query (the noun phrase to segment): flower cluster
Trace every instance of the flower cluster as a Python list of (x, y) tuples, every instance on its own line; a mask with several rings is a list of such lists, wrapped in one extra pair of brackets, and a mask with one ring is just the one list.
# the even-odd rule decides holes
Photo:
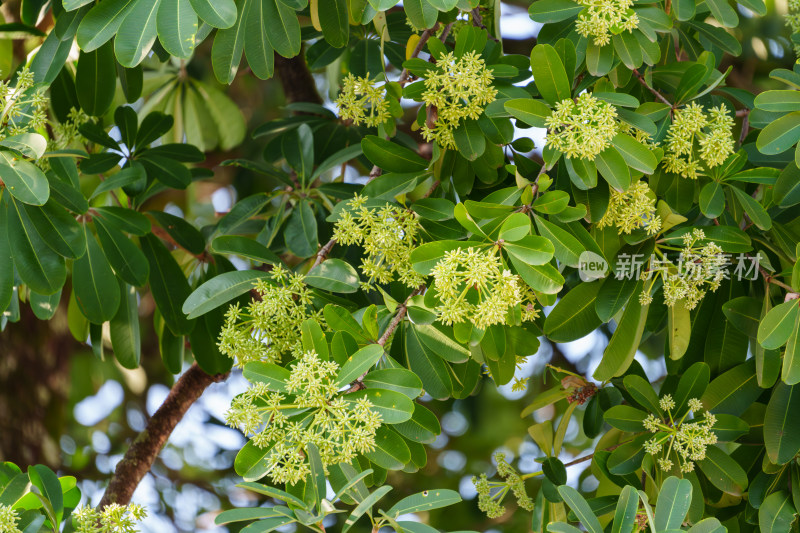
[(292, 274), (278, 264), (271, 272), (271, 280), (258, 280), (253, 289), (258, 296), (243, 310), (236, 303), (227, 310), (225, 323), (219, 334), (218, 345), (220, 352), (234, 359), (237, 366), (253, 361), (264, 361), (269, 362), (280, 361), (283, 354), (289, 352), (296, 353), (301, 345), (301, 324), (310, 317), (324, 324), (321, 312), (313, 310), (311, 304), (311, 292), (305, 284), (303, 275)]
[(429, 77), (424, 81), (425, 91), (422, 96), (423, 101), (429, 108), (429, 119), (422, 129), (422, 134), (426, 141), (434, 141), (444, 148), (456, 148), (453, 132), (462, 120), (467, 118), (478, 119), (485, 106), (494, 101), (498, 91), (492, 86), (493, 74), (486, 67), (484, 61), (477, 52), (468, 52), (458, 59), (453, 53), (449, 53), (440, 58), (436, 64), (437, 68), (428, 71)]
[(702, 105), (692, 102), (681, 110), (676, 110), (665, 143), (664, 168), (669, 172), (678, 174), (686, 178), (695, 179), (712, 168), (721, 165), (734, 151), (734, 140), (732, 134), (734, 120), (729, 114), (725, 105), (711, 108), (706, 114)]
[(411, 211), (388, 205), (378, 209), (365, 207), (366, 197), (357, 195), (347, 203), (348, 209), (342, 211), (334, 229), (333, 237), (340, 245), (362, 245), (367, 255), (362, 259), (361, 270), (369, 280), (361, 284), (366, 291), (372, 289), (375, 282), (383, 284), (390, 283), (396, 279), (410, 287), (418, 287), (423, 281), (423, 277), (413, 270), (410, 260), (410, 254), (414, 247), (420, 230), (420, 226), (415, 214)]
[[(716, 291), (725, 277), (728, 260), (720, 247), (713, 242), (701, 246), (700, 241), (705, 240), (705, 233), (700, 229), (696, 229), (683, 235), (683, 249), (681, 249), (677, 265), (666, 258), (657, 265), (651, 265), (651, 270), (660, 274), (663, 280), (663, 291), (665, 304), (671, 307), (682, 300), (687, 310), (694, 309), (704, 296), (707, 290)], [(652, 301), (650, 290), (655, 281), (655, 275), (651, 284), (640, 296), (640, 301), (643, 305), (648, 304)]]
[[(654, 437), (645, 443), (644, 447), (646, 452), (654, 456), (660, 454), (666, 444), (666, 452), (658, 460), (659, 467), (665, 471), (671, 471), (674, 462), (670, 459), (673, 453), (679, 462), (681, 472), (691, 472), (694, 468), (694, 462), (705, 459), (707, 446), (717, 443), (717, 437), (711, 429), (716, 424), (716, 419), (714, 415), (707, 411), (702, 419), (697, 418), (703, 409), (702, 403), (697, 399), (693, 398), (688, 401), (689, 410), (678, 421), (673, 418), (672, 412), (675, 408), (675, 403), (671, 395), (667, 394), (660, 399), (660, 408), (667, 413), (669, 420), (660, 419), (651, 413), (643, 422), (644, 428), (652, 433), (658, 433)], [(694, 414), (692, 421), (685, 421), (690, 412)]]
[(378, 87), (368, 77), (358, 77), (350, 73), (344, 78), (341, 92), (335, 103), (339, 106), (340, 118), (352, 120), (354, 125), (364, 124), (370, 127), (375, 127), (385, 122), (389, 117), (389, 103), (385, 98), (385, 86)]
[(450, 250), (433, 268), (434, 288), (440, 304), (436, 309), (440, 321), (447, 325), (469, 321), (479, 328), (484, 329), (492, 325), (506, 323), (509, 309), (522, 303), (523, 292), (521, 289), (524, 284), (518, 276), (501, 267), (500, 257), (489, 250), (483, 252), (474, 248)]
[(381, 425), (381, 416), (372, 409), (372, 403), (364, 397), (350, 402), (339, 394), (339, 388), (335, 380), (339, 367), (336, 362), (323, 360), (313, 351), (308, 351), (292, 366), (290, 378), (285, 382), (285, 394), (272, 390), (264, 383), (255, 383), (249, 390), (235, 398), (226, 416), (226, 421), (230, 426), (242, 429), (257, 447), (269, 450), (267, 471), (273, 482), (294, 484), (306, 478), (310, 470), (305, 450), (310, 443), (317, 446), (324, 466), (350, 461), (358, 454), (373, 450), (375, 446), (375, 432)]
[(0, 504), (0, 532), (7, 533), (22, 533), (20, 529), (18, 529), (18, 518), (17, 511), (13, 510), (10, 506)]
[(90, 118), (83, 110), (79, 110), (72, 108), (69, 113), (68, 120), (63, 123), (58, 123), (52, 124), (53, 136), (49, 146), (53, 150), (58, 150), (67, 148), (75, 142), (83, 144), (87, 141), (79, 132), (80, 126), (89, 122)]
[(638, 27), (639, 21), (638, 16), (632, 8), (633, 0), (579, 0), (577, 1), (586, 8), (579, 14), (576, 24), (576, 31), (584, 37), (593, 37), (595, 46), (604, 46), (609, 44), (612, 35), (621, 33), (626, 30), (630, 32)]
[(43, 89), (34, 87), (34, 76), (28, 67), (24, 67), (18, 72), (15, 86), (11, 87), (11, 82), (0, 82), (0, 139), (37, 129), (43, 128), (47, 121), (46, 112), (48, 101)]
[(656, 198), (646, 182), (639, 181), (630, 186), (628, 190), (620, 192), (612, 188), (606, 213), (597, 224), (598, 229), (610, 226), (616, 226), (619, 234), (629, 234), (634, 230), (644, 227), (648, 235), (655, 235), (661, 228), (661, 218), (656, 215)]
[(473, 476), (472, 481), (478, 494), (478, 505), (480, 510), (490, 518), (497, 518), (505, 514), (505, 508), (501, 503), (510, 489), (516, 498), (519, 507), (532, 512), (534, 506), (533, 501), (527, 494), (524, 483), (525, 479), (507, 462), (503, 453), (496, 453), (494, 457), (497, 464), (497, 473), (505, 482), (489, 481), (485, 473), (477, 477)]
[(92, 507), (84, 507), (76, 509), (73, 514), (75, 522), (75, 533), (136, 533), (136, 523), (146, 517), (146, 511), (142, 506), (135, 504), (123, 505), (111, 504), (98, 511)]
[(555, 109), (546, 120), (547, 131), (546, 144), (565, 154), (567, 158), (593, 159), (610, 146), (612, 138), (619, 132), (616, 107), (593, 96), (589, 93), (583, 93), (576, 100), (566, 99), (557, 103)]

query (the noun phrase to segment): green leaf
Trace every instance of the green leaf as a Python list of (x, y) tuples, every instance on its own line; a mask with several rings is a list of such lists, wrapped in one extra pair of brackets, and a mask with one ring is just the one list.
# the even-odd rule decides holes
[(253, 270), (242, 270), (222, 273), (212, 278), (193, 291), (182, 303), (182, 311), (190, 320), (201, 316), (218, 307), (227, 303), (241, 295), (250, 291), (258, 280), (267, 279), (269, 274), (261, 271)]
[(546, 127), (545, 119), (552, 114), (552, 110), (542, 101), (528, 98), (519, 98), (505, 101), (504, 106), (505, 110), (512, 116), (528, 125), (541, 128)]
[(563, 277), (556, 268), (549, 263), (538, 265), (532, 265), (519, 258), (514, 254), (510, 254), (511, 263), (516, 271), (531, 288), (545, 294), (558, 294), (562, 288), (565, 281)]
[(742, 296), (728, 301), (723, 304), (722, 309), (728, 321), (732, 323), (738, 329), (752, 338), (756, 338), (761, 318), (760, 310), (761, 306), (761, 301), (757, 298)]
[(405, 327), (405, 348), (409, 369), (421, 379), (426, 392), (435, 398), (447, 398), (452, 392), (453, 385), (448, 366), (443, 360), (423, 343), (416, 328), (410, 327)]
[(800, 111), (789, 114), (775, 120), (761, 130), (756, 141), (756, 146), (761, 153), (769, 155), (779, 154), (789, 149), (800, 140)]
[(49, 518), (57, 529), (60, 524), (64, 509), (63, 492), (58, 478), (55, 473), (44, 465), (35, 465), (28, 468), (28, 476), (33, 486), (37, 488), (42, 496), (46, 501), (45, 506)]
[(80, 225), (72, 215), (51, 199), (42, 208), (25, 204), (22, 205), (30, 221), (39, 235), (53, 251), (67, 258), (74, 259), (82, 256), (86, 248), (85, 235)]
[(453, 131), (453, 137), (457, 148), (462, 156), (468, 160), (473, 161), (482, 155), (486, 148), (486, 139), (477, 121), (472, 119), (466, 119), (457, 126)]
[(603, 533), (603, 529), (599, 521), (592, 511), (589, 505), (580, 493), (575, 489), (567, 485), (558, 486), (558, 492), (566, 503), (576, 515), (581, 523), (589, 533)]
[(426, 0), (407, 0), (403, 2), (404, 10), (409, 20), (415, 29), (420, 30), (431, 28), (436, 22), (438, 15), (438, 10)]
[(189, 297), (191, 290), (187, 280), (178, 264), (162, 242), (155, 235), (150, 234), (140, 239), (141, 246), (150, 266), (150, 274), (149, 278), (151, 294), (167, 326), (174, 335), (185, 335), (191, 332), (194, 325), (181, 311), (181, 306)]
[(137, 165), (124, 168), (102, 181), (93, 192), (89, 199), (93, 199), (103, 193), (125, 187), (133, 187), (134, 189), (143, 188), (148, 178), (143, 166)]
[(267, 35), (270, 43), (275, 51), (280, 55), (289, 58), (296, 56), (300, 53), (301, 43), (300, 25), (295, 11), (282, 2), (277, 0), (261, 0), (262, 9), (264, 18), (269, 24)]
[[(90, 51), (83, 51), (79, 56), (75, 79), (76, 88), (81, 108), (89, 115), (99, 117), (106, 113), (110, 108), (114, 98), (116, 83), (109, 83), (116, 78), (116, 65), (112, 44), (108, 43)], [(106, 0), (92, 9), (90, 13), (104, 5), (113, 3), (117, 0)]]
[(662, 484), (659, 493), (655, 513), (655, 522), (654, 526), (657, 531), (663, 531), (679, 529), (683, 523), (692, 501), (692, 483), (688, 480), (670, 476)]
[(129, 68), (136, 66), (146, 57), (153, 45), (157, 36), (157, 30), (156, 26), (160, 0), (137, 0), (125, 17), (114, 39), (114, 49), (117, 59), (122, 66)]
[(386, 514), (395, 519), (403, 514), (426, 512), (436, 509), (453, 505), (462, 501), (460, 494), (456, 491), (445, 489), (437, 489), (420, 492), (402, 499), (389, 509)]
[(567, 292), (550, 312), (545, 320), (543, 328), (545, 335), (554, 342), (569, 342), (582, 338), (596, 329), (601, 323), (595, 311), (595, 302), (601, 283), (597, 282), (588, 283), (584, 281)]
[(38, 159), (43, 156), (47, 148), (47, 140), (41, 135), (37, 133), (21, 133), (23, 134), (12, 135), (0, 140), (0, 146), (12, 149), (20, 153), (24, 156), (31, 159)]
[(157, 18), (157, 31), (159, 39), (165, 50), (174, 56), (183, 59), (189, 58), (194, 50), (196, 43), (196, 36), (198, 29), (198, 18), (191, 4), (191, 0), (160, 0)]
[[(394, 429), (404, 437), (410, 441), (426, 444), (432, 443), (441, 432), (441, 428), (438, 418), (429, 410), (418, 403), (414, 403), (414, 411), (409, 421), (394, 425)], [(372, 372), (368, 376), (377, 372)]]
[(30, 162), (16, 158), (12, 152), (6, 151), (0, 151), (0, 178), (5, 183), (5, 187), (11, 195), (21, 202), (32, 205), (44, 205), (49, 198), (50, 190), (47, 178), (41, 170)]
[(798, 300), (791, 300), (776, 306), (769, 311), (763, 319), (758, 327), (757, 340), (765, 349), (777, 349), (784, 345), (788, 340), (794, 330), (794, 326), (800, 314), (800, 308)]
[(377, 429), (375, 437), (375, 449), (363, 455), (377, 465), (390, 470), (400, 470), (411, 461), (411, 453), (403, 438), (383, 424)]
[(715, 445), (709, 445), (706, 449), (706, 457), (702, 460), (697, 462), (698, 467), (713, 485), (720, 490), (734, 496), (740, 496), (744, 491), (748, 484), (748, 478), (746, 473), (739, 464), (730, 456)]
[(368, 135), (362, 139), (361, 144), (364, 155), (375, 165), (388, 172), (395, 172), (400, 173), (424, 171), (428, 167), (428, 162), (411, 150), (400, 145), (376, 136)]
[(757, 227), (765, 231), (771, 228), (772, 224), (772, 221), (769, 215), (761, 204), (752, 197), (737, 187), (730, 187), (739, 201), (742, 205), (746, 213)]
[(708, 218), (714, 219), (721, 215), (725, 208), (725, 198), (722, 186), (719, 182), (713, 181), (703, 186), (700, 193), (699, 200), (699, 206), (703, 214)]
[(631, 486), (627, 485), (621, 491), (613, 522), (611, 533), (627, 533), (633, 529), (635, 523), (639, 502), (639, 498), (635, 488)]
[(499, 233), (498, 238), (507, 241), (513, 242), (518, 241), (527, 236), (530, 235), (531, 227), (529, 215), (522, 213), (512, 213), (503, 223)]
[(641, 410), (628, 405), (616, 405), (608, 409), (603, 416), (605, 420), (613, 427), (623, 431), (635, 433), (643, 430), (643, 420), (648, 416), (647, 412)]
[(149, 273), (149, 264), (143, 252), (128, 238), (120, 231), (99, 217), (94, 221), (98, 239), (111, 266), (119, 277), (131, 285), (142, 287), (146, 284)]
[(234, 0), (190, 0), (191, 5), (198, 17), (211, 26), (215, 28), (226, 29), (231, 27), (236, 23), (237, 15), (237, 7)]
[(554, 105), (562, 100), (569, 99), (571, 95), (569, 78), (555, 48), (547, 44), (537, 44), (531, 53), (531, 69), (537, 88), (542, 96), (549, 104)]
[(318, 244), (318, 235), (317, 222), (309, 200), (303, 198), (293, 209), (285, 228), (284, 236), (286, 243), (288, 249), (295, 255), (302, 258), (310, 257), (317, 252)]
[(706, 363), (700, 362), (696, 362), (687, 369), (680, 378), (678, 385), (673, 396), (676, 406), (676, 411), (677, 416), (682, 416), (688, 409), (688, 400), (694, 398), (700, 399), (708, 387), (710, 380), (710, 367)]
[(212, 252), (222, 254), (233, 254), (261, 263), (267, 263), (275, 265), (281, 264), (281, 260), (276, 254), (272, 252), (264, 245), (250, 238), (241, 236), (218, 236), (212, 242), (210, 248)]
[(760, 396), (763, 391), (758, 385), (755, 370), (755, 361), (751, 359), (744, 363), (739, 365), (725, 372), (712, 381), (701, 398), (702, 403), (706, 409), (714, 413), (724, 413), (736, 415), (740, 415)]
[(64, 259), (49, 248), (38, 233), (22, 205), (12, 199), (1, 206), (7, 213), (7, 221), (8, 241), (16, 270), (23, 282), (36, 292), (43, 295), (53, 294), (62, 288), (66, 280), (66, 268)]
[(133, 369), (139, 366), (141, 355), (141, 338), (138, 311), (138, 298), (135, 288), (119, 281), (121, 303), (114, 317), (110, 320), (109, 329), (110, 338), (115, 357), (124, 368)]
[(787, 112), (800, 111), (800, 92), (793, 90), (768, 90), (757, 95), (754, 102), (756, 107), (765, 111), (786, 113)]
[(595, 162), (597, 169), (606, 180), (610, 186), (619, 191), (625, 191), (630, 187), (631, 181), (630, 171), (625, 159), (615, 147), (611, 146), (602, 152), (596, 157)]
[(616, 135), (612, 141), (613, 146), (618, 150), (627, 164), (634, 169), (651, 175), (655, 170), (658, 164), (658, 160), (655, 156), (652, 150), (646, 147), (628, 134), (621, 133)]
[(402, 393), (412, 399), (417, 398), (422, 392), (422, 383), (418, 377), (412, 372), (403, 368), (388, 368), (370, 371), (364, 378), (363, 383), (369, 389), (383, 389), (390, 390)]
[(274, 71), (274, 50), (268, 36), (269, 22), (266, 17), (267, 13), (263, 9), (261, 0), (250, 0), (250, 12), (246, 24), (245, 33), (244, 52), (253, 74), (262, 79), (272, 78)]
[(782, 373), (782, 381), (789, 385), (794, 385), (800, 382), (800, 313), (796, 319), (793, 331), (788, 340), (783, 358)]
[[(108, 42), (118, 31), (128, 13), (136, 2), (132, 0), (105, 0), (102, 2), (96, 3), (84, 17), (78, 27), (76, 36), (78, 45), (84, 53), (92, 52)], [(105, 78), (106, 83), (109, 78)], [(111, 50), (110, 46), (106, 49)], [(113, 94), (113, 85), (111, 89)]]
[(785, 464), (794, 458), (800, 450), (800, 428), (794, 419), (800, 407), (800, 386), (790, 385), (780, 382), (776, 385), (764, 415), (764, 440), (767, 456), (773, 464)]
[(791, 529), (797, 511), (794, 507), (791, 494), (785, 491), (778, 491), (771, 494), (765, 498), (758, 510), (758, 522), (759, 530), (766, 533), (788, 533)]
[(336, 384), (340, 387), (344, 386), (356, 380), (376, 364), (380, 360), (384, 353), (383, 346), (376, 344), (370, 344), (359, 350), (350, 356), (341, 367), (337, 375)]
[(586, 250), (578, 239), (568, 232), (560, 227), (538, 216), (534, 216), (537, 228), (542, 236), (550, 241), (554, 248), (554, 255), (560, 262), (568, 266), (575, 267), (579, 267), (580, 255)]
[(691, 333), (691, 315), (690, 311), (686, 306), (685, 300), (679, 300), (668, 308), (668, 335), (670, 351), (670, 358), (674, 360), (680, 359), (686, 352), (690, 343)]
[(566, 209), (570, 200), (570, 196), (566, 191), (554, 190), (546, 192), (537, 198), (531, 205), (537, 212), (548, 214), (558, 214)]
[(324, 39), (335, 48), (341, 48), (347, 44), (349, 36), (348, 3), (347, 0), (326, 0), (318, 3), (318, 15)]
[(258, 361), (245, 364), (243, 370), (243, 376), (248, 380), (254, 383), (265, 383), (271, 391), (286, 392), (286, 383), (292, 375), (288, 369), (272, 363)]
[(535, 21), (541, 23), (549, 23), (560, 22), (577, 15), (584, 7), (570, 0), (539, 0), (531, 4), (528, 10), (530, 17)]
[[(644, 329), (648, 312), (649, 306), (642, 306), (637, 298), (631, 298), (627, 305), (619, 322), (605, 350), (601, 361), (593, 375), (594, 379), (601, 381), (607, 381), (614, 377), (622, 375), (628, 368), (632, 362), (639, 345)], [(641, 289), (641, 282), (640, 282), (634, 292)]]
[(346, 533), (355, 522), (369, 510), (387, 493), (392, 490), (392, 487), (388, 485), (380, 486), (372, 492), (354, 508), (346, 520), (342, 530), (343, 533)]
[(415, 406), (411, 399), (401, 393), (383, 389), (363, 389), (343, 396), (344, 400), (348, 402), (353, 403), (364, 397), (372, 403), (372, 409), (381, 415), (382, 424), (399, 424), (408, 421), (415, 410)]
[(77, 303), (81, 311), (88, 320), (95, 324), (101, 324), (113, 318), (117, 313), (120, 303), (120, 292), (118, 284), (113, 272), (97, 241), (89, 230), (88, 226), (84, 226), (87, 244), (86, 253), (74, 263), (72, 280)]
[[(243, 0), (242, 7), (235, 24), (229, 28), (218, 31), (214, 39), (211, 56), (213, 69), (215, 76), (221, 83), (230, 84), (235, 77), (238, 70), (245, 44), (245, 33), (247, 25), (244, 21), (244, 15), (247, 11), (250, 1), (258, 0)], [(292, 11), (289, 8), (278, 2), (279, 9)], [(263, 0), (264, 5), (273, 3), (278, 0)]]
[(315, 267), (307, 274), (305, 280), (308, 285), (318, 288), (334, 292), (347, 293), (353, 293), (358, 291), (359, 287), (359, 279), (357, 271), (347, 262), (337, 259), (329, 259)]

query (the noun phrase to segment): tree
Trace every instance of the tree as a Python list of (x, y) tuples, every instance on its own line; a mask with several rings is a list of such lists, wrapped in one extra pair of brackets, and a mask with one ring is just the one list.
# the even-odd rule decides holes
[[(256, 507), (226, 502), (214, 521), (232, 531), (269, 531), (292, 524), (299, 530), (427, 533), (453, 527), (585, 531), (790, 531), (800, 510), (800, 426), (793, 423), (800, 372), (800, 67), (785, 64), (800, 38), (775, 38), (778, 17), (761, 1), (533, 0), (527, 12), (542, 27), (530, 42), (509, 40), (500, 33), (501, 2), (487, 0), (245, 0), (25, 0), (3, 6), (0, 118), (0, 351), (0, 531), (134, 531), (147, 511), (130, 500), (185, 413), (209, 386), (243, 374), (249, 388), (234, 398), (223, 421), (246, 436), (231, 473)], [(122, 452), (97, 509), (85, 504), (75, 475), (103, 476), (60, 463), (56, 440), (71, 431), (66, 408), (71, 386), (65, 378), (84, 348), (157, 382), (179, 377), (139, 435), (113, 444)], [(426, 471), (431, 444), (442, 438), (438, 409), (457, 398), (477, 408), (489, 401), (496, 420), (516, 408), (486, 395), (503, 385), (530, 395), (517, 440), (536, 450), (536, 470), (500, 451), (472, 480), (477, 503), (463, 502), (452, 481)], [(558, 346), (599, 334), (607, 341), (596, 365), (574, 364)], [(217, 214), (207, 191), (226, 191), (231, 205)], [(666, 367), (665, 377), (646, 372), (640, 352)], [(487, 520), (478, 525), (475, 510), (447, 521), (442, 513), (477, 507)], [(793, 4), (785, 22), (800, 33), (800, 19)], [(542, 374), (531, 379), (521, 368), (539, 362)], [(748, 81), (750, 66), (770, 73)]]

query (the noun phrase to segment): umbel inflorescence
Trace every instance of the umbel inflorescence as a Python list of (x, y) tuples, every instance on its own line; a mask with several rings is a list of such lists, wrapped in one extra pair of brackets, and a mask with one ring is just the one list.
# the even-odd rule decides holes
[(615, 226), (620, 234), (628, 234), (637, 229), (644, 228), (648, 235), (655, 235), (661, 228), (662, 221), (660, 217), (656, 215), (656, 197), (645, 181), (638, 181), (625, 191), (618, 191), (612, 188), (610, 192), (609, 204), (605, 214), (597, 224), (598, 229), (610, 226)]
[(477, 52), (469, 52), (458, 58), (451, 52), (446, 54), (437, 60), (435, 68), (428, 70), (428, 77), (424, 80), (425, 91), (422, 96), (422, 100), (429, 108), (434, 117), (422, 127), (422, 134), (426, 141), (434, 141), (444, 148), (455, 148), (454, 131), (465, 118), (478, 119), (486, 106), (496, 99), (497, 91), (492, 84), (494, 77), (491, 71), (487, 69), (484, 61)]
[(136, 523), (146, 517), (146, 511), (142, 506), (135, 504), (124, 505), (110, 504), (99, 511), (92, 507), (77, 508), (73, 514), (76, 526), (75, 533), (136, 533)]
[(683, 235), (683, 246), (676, 264), (665, 257), (660, 260), (651, 259), (650, 270), (646, 276), (651, 279), (639, 297), (641, 304), (649, 304), (652, 300), (651, 291), (659, 274), (662, 279), (665, 305), (672, 306), (681, 301), (688, 310), (694, 309), (704, 296), (707, 290), (716, 291), (724, 278), (727, 259), (721, 248), (712, 241), (702, 246), (701, 242), (706, 238), (703, 230), (697, 228)]
[[(474, 248), (459, 249), (448, 251), (432, 270), (434, 281), (433, 288), (440, 303), (436, 308), (439, 320), (446, 325), (464, 322), (471, 322), (481, 330), (493, 325), (506, 323), (510, 309), (523, 302), (526, 286), (519, 277), (502, 267), (500, 257), (491, 250), (482, 251)], [(535, 310), (526, 306), (525, 311), (532, 312), (535, 319)], [(527, 314), (523, 319), (531, 318)]]
[(23, 67), (17, 74), (15, 84), (12, 88), (11, 81), (0, 82), (0, 139), (38, 129), (44, 127), (47, 122), (46, 112), (48, 101), (43, 89), (34, 87), (34, 74), (27, 67)]
[(720, 165), (734, 152), (734, 140), (731, 132), (735, 121), (728, 113), (725, 104), (712, 108), (706, 113), (702, 105), (692, 102), (683, 109), (675, 111), (673, 120), (664, 143), (665, 152), (663, 166), (669, 172), (678, 174), (685, 178), (696, 179), (701, 175), (706, 175), (710, 169)]
[(575, 25), (578, 33), (587, 38), (591, 37), (596, 46), (604, 46), (610, 43), (611, 37), (624, 31), (631, 31), (638, 27), (639, 21), (638, 16), (632, 8), (633, 0), (579, 0), (577, 1), (586, 8), (579, 15)]
[(342, 80), (342, 89), (336, 103), (339, 107), (340, 118), (352, 120), (354, 126), (363, 124), (370, 127), (375, 127), (385, 122), (390, 117), (389, 104), (385, 97), (385, 86), (378, 86), (368, 77), (358, 77), (350, 73)]
[(334, 229), (333, 238), (342, 245), (362, 245), (366, 254), (362, 259), (361, 270), (369, 280), (362, 283), (362, 288), (369, 290), (373, 288), (375, 282), (385, 284), (397, 280), (409, 287), (418, 287), (425, 279), (411, 267), (410, 254), (418, 240), (420, 225), (414, 212), (387, 204), (380, 208), (369, 208), (365, 206), (368, 198), (356, 194), (347, 204), (347, 209), (342, 211)]
[(375, 448), (375, 433), (382, 423), (380, 415), (372, 409), (372, 403), (363, 397), (353, 401), (341, 396), (336, 379), (339, 367), (337, 363), (321, 359), (315, 351), (308, 351), (291, 368), (290, 378), (286, 381), (284, 393), (273, 390), (264, 383), (255, 383), (249, 390), (235, 398), (226, 416), (226, 423), (247, 433), (255, 445), (268, 451), (266, 472), (273, 482), (294, 484), (305, 479), (310, 471), (306, 450), (310, 443), (318, 448), (324, 466), (350, 461), (359, 454), (371, 451)]
[(520, 475), (507, 461), (504, 453), (496, 453), (494, 457), (497, 465), (497, 473), (505, 481), (489, 481), (485, 473), (477, 477), (473, 477), (472, 482), (475, 486), (478, 496), (478, 505), (480, 510), (490, 518), (498, 518), (504, 514), (505, 508), (501, 503), (510, 490), (516, 498), (518, 506), (529, 511), (533, 510), (534, 505), (525, 488), (525, 476)]
[(271, 280), (258, 280), (253, 290), (258, 294), (244, 310), (236, 303), (227, 310), (225, 323), (219, 335), (218, 345), (220, 352), (234, 359), (236, 365), (242, 367), (246, 362), (257, 361), (271, 362), (280, 361), (283, 354), (296, 352), (300, 345), (301, 325), (305, 320), (312, 318), (322, 324), (324, 320), (321, 312), (313, 309), (311, 303), (311, 293), (304, 281), (304, 276), (292, 273), (277, 264), (271, 272)]
[(546, 119), (546, 125), (548, 132), (546, 139), (546, 145), (564, 153), (566, 157), (592, 160), (611, 145), (611, 141), (619, 130), (616, 107), (595, 97), (589, 93), (583, 93), (576, 100), (565, 99), (557, 103), (553, 112)]
[[(651, 413), (643, 422), (644, 428), (656, 435), (645, 443), (645, 451), (654, 456), (659, 456), (657, 460), (659, 467), (664, 471), (671, 471), (674, 465), (671, 457), (677, 457), (681, 472), (690, 472), (694, 470), (695, 462), (705, 459), (707, 446), (715, 444), (718, 437), (713, 433), (712, 428), (716, 422), (715, 416), (708, 411), (700, 418), (703, 406), (700, 400), (692, 398), (688, 402), (688, 411), (678, 420), (674, 419), (673, 412), (676, 406), (672, 396), (668, 394), (659, 399), (660, 409), (668, 415), (661, 420)], [(693, 419), (686, 421), (691, 411)]]

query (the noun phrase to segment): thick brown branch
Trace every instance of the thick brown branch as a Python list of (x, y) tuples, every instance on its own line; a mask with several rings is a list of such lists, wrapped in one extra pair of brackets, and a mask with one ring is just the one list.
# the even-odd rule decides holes
[(135, 490), (142, 479), (151, 468), (160, 451), (177, 425), (182, 419), (189, 408), (202, 394), (209, 385), (225, 380), (229, 374), (208, 375), (194, 363), (178, 380), (172, 388), (164, 402), (150, 419), (146, 427), (135, 440), (119, 463), (99, 505), (101, 509), (113, 503), (124, 505), (129, 503)]
[(287, 59), (275, 53), (275, 71), (281, 83), (287, 103), (306, 102), (322, 104), (323, 101), (316, 88), (315, 81), (307, 65), (303, 51), (298, 56)]

